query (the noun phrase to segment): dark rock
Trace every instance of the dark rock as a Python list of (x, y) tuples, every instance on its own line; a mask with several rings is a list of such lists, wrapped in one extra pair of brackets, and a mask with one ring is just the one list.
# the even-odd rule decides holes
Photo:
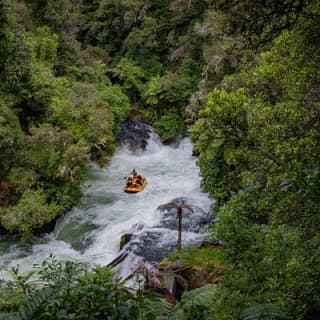
[(193, 148), (192, 155), (192, 156), (199, 157), (200, 156), (200, 152), (198, 150), (194, 149)]
[[(200, 232), (202, 228), (213, 222), (213, 215), (205, 212), (195, 211), (191, 212), (191, 211), (186, 209), (182, 209), (182, 231), (196, 232)], [(170, 209), (162, 212), (161, 220), (158, 227), (165, 228), (173, 230), (177, 230), (177, 226), (176, 209)]]
[(11, 231), (6, 229), (0, 225), (0, 236), (10, 236), (14, 238), (17, 237), (21, 236), (21, 233), (17, 231)]
[(204, 239), (200, 246), (200, 248), (210, 248), (214, 247), (214, 243), (209, 239)]
[(129, 145), (130, 150), (134, 151), (141, 150), (145, 150), (148, 143), (148, 139), (150, 138), (150, 135), (153, 131), (152, 127), (142, 122), (135, 120), (129, 120), (121, 125), (121, 130), (116, 137), (117, 143), (121, 145)]
[[(186, 231), (198, 233), (202, 231), (206, 227), (210, 225), (215, 219), (214, 215), (210, 212), (206, 212), (201, 208), (194, 206), (190, 203), (188, 203), (188, 200), (183, 198), (176, 198), (170, 202), (179, 205), (185, 204), (190, 206), (192, 209), (192, 211), (186, 208), (182, 208), (182, 232)], [(177, 230), (177, 225), (176, 208), (166, 209), (161, 211), (161, 216), (160, 223), (156, 227), (169, 229), (173, 230)]]
[(138, 235), (134, 235), (133, 239), (129, 243), (126, 248), (127, 251), (131, 252), (140, 257), (144, 258), (144, 260), (156, 266), (165, 256), (174, 251), (176, 247), (176, 240), (170, 242), (166, 241), (164, 246), (160, 244), (169, 239), (165, 230), (159, 230), (149, 229), (144, 231)]
[[(132, 240), (126, 245), (125, 250), (132, 253), (137, 256), (142, 257), (144, 261), (149, 263), (155, 266), (167, 256), (171, 253), (175, 251), (177, 247), (177, 232), (173, 230), (156, 228), (150, 228), (138, 234), (134, 234)], [(203, 240), (203, 235), (197, 234), (190, 232), (185, 232), (182, 237), (183, 241), (182, 244), (183, 248), (189, 244), (195, 244), (200, 245)], [(184, 239), (187, 235), (188, 239)]]
[(199, 267), (192, 267), (191, 269), (185, 270), (181, 272), (181, 276), (187, 281), (188, 285), (188, 290), (194, 290), (194, 289), (202, 287), (210, 283), (214, 283), (213, 279), (214, 280), (212, 276), (206, 269)]
[[(173, 281), (171, 284), (171, 289), (175, 297), (179, 299), (184, 291), (199, 288), (208, 284), (216, 282), (217, 278), (208, 272), (205, 268), (197, 266), (190, 266), (186, 264), (184, 260), (178, 260), (176, 261), (168, 261), (160, 263), (163, 267), (159, 272), (162, 278), (162, 283), (169, 283)], [(221, 277), (218, 278), (221, 280)]]
[(159, 265), (163, 268), (159, 269), (159, 273), (162, 277), (162, 283), (166, 283), (171, 280), (175, 281), (170, 286), (175, 289), (171, 291), (173, 292), (177, 298), (185, 291), (193, 290), (204, 286), (208, 284), (216, 284), (222, 282), (223, 276), (227, 270), (225, 266), (217, 264), (215, 267), (214, 271), (210, 271), (204, 267), (198, 266), (190, 266), (183, 260), (169, 261), (168, 259), (164, 259)]
[(177, 299), (175, 297), (168, 289), (164, 288), (152, 288), (152, 294), (153, 292), (156, 296), (164, 298), (170, 305), (175, 306), (177, 303)]
[(146, 118), (145, 117), (144, 113), (141, 111), (143, 107), (141, 104), (137, 103), (131, 106), (131, 111), (130, 109), (128, 116), (127, 114), (127, 119), (130, 120), (135, 120), (147, 123), (148, 122)]

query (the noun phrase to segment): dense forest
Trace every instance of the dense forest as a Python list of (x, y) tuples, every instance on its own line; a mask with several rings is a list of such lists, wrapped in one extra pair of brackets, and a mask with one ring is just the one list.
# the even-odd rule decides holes
[(218, 281), (185, 293), (174, 308), (147, 291), (141, 290), (135, 295), (130, 294), (108, 269), (102, 267), (90, 273), (83, 264), (61, 263), (52, 258), (39, 267), (39, 281), (36, 285), (27, 283), (29, 275), (21, 276), (16, 269), (12, 271), (13, 281), (1, 281), (0, 298), (0, 319), (231, 319), (279, 319), (314, 320), (320, 318), (320, 167), (320, 2), (313, 0), (227, 0), (92, 0), (0, 0), (0, 233), (19, 235), (25, 242), (34, 234), (46, 229), (60, 216), (75, 204), (80, 197), (88, 161), (94, 161), (103, 167), (115, 149), (115, 139), (121, 123), (135, 116), (153, 126), (164, 142), (169, 143), (188, 131), (193, 140), (202, 178), (202, 187), (217, 201), (213, 213), (218, 217), (211, 230), (209, 248), (184, 250), (168, 259), (181, 259), (206, 266), (212, 274), (224, 270)]

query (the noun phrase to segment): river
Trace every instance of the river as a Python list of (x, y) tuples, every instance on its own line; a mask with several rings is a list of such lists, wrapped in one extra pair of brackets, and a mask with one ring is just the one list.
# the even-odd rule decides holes
[[(177, 147), (162, 145), (157, 135), (152, 135), (145, 150), (134, 154), (125, 147), (119, 147), (107, 166), (102, 168), (92, 164), (88, 165), (87, 183), (83, 196), (79, 204), (58, 221), (53, 232), (40, 238), (35, 238), (32, 244), (22, 244), (16, 241), (5, 238), (0, 239), (0, 277), (8, 278), (6, 270), (18, 265), (22, 272), (31, 269), (33, 264), (38, 263), (47, 258), (50, 253), (63, 260), (69, 259), (102, 265), (109, 263), (119, 252), (119, 244), (121, 235), (132, 231), (138, 227), (144, 229), (157, 224), (160, 218), (160, 214), (157, 210), (158, 206), (178, 197), (190, 198), (194, 204), (208, 211), (212, 202), (200, 188), (200, 181), (199, 170), (196, 164), (196, 158), (192, 156), (193, 145), (188, 138), (183, 139)], [(135, 194), (128, 194), (123, 192), (124, 178), (133, 168), (147, 177), (148, 185), (142, 192)], [(188, 233), (182, 233), (183, 240), (187, 241)]]

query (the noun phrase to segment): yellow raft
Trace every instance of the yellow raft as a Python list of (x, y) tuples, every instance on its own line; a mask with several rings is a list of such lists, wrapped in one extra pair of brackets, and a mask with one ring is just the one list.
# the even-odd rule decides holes
[(136, 183), (137, 179), (135, 178), (133, 178), (131, 184), (129, 186), (125, 186), (124, 188), (124, 192), (131, 193), (136, 193), (141, 191), (146, 187), (147, 183), (146, 179), (143, 175), (142, 178), (142, 184), (138, 184)]

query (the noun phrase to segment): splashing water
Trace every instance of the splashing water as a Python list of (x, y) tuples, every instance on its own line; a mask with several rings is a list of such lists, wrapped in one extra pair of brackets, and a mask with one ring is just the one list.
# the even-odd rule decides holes
[[(50, 253), (63, 260), (68, 259), (103, 265), (108, 263), (119, 253), (119, 244), (121, 235), (156, 225), (159, 221), (159, 212), (156, 210), (158, 206), (178, 197), (191, 198), (193, 204), (208, 211), (212, 202), (205, 193), (201, 192), (199, 171), (196, 165), (196, 158), (191, 155), (193, 146), (188, 138), (183, 139), (177, 148), (162, 145), (157, 135), (151, 135), (146, 151), (134, 154), (125, 147), (119, 148), (106, 167), (102, 169), (92, 163), (88, 169), (88, 186), (79, 204), (58, 221), (53, 232), (38, 239), (33, 244), (23, 245), (12, 240), (0, 239), (0, 277), (7, 277), (6, 271), (13, 266), (19, 265), (21, 271), (31, 270), (33, 263), (38, 263), (47, 258)], [(147, 186), (142, 192), (134, 194), (123, 193), (124, 178), (133, 168), (146, 177), (148, 182)], [(182, 234), (184, 242), (188, 240), (189, 233)], [(194, 237), (193, 233), (190, 238)]]

